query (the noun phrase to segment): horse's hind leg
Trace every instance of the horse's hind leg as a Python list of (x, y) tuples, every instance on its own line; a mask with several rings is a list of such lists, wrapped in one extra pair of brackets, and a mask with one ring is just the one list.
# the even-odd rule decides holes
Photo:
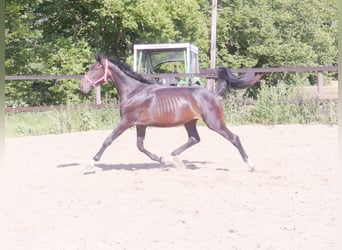
[(246, 163), (252, 172), (253, 170), (254, 172), (254, 163), (250, 160), (243, 147), (238, 136), (233, 133), (224, 125), (224, 126), (222, 129), (216, 130), (215, 131), (220, 134), (225, 138), (231, 142), (238, 150), (241, 156)]
[(191, 121), (185, 124), (184, 125), (187, 131), (188, 135), (188, 141), (184, 144), (175, 150), (171, 153), (172, 156), (176, 156), (180, 154), (187, 149), (196, 144), (200, 142), (200, 138), (196, 127), (197, 120), (191, 120)]
[(204, 120), (208, 127), (216, 132), (231, 142), (238, 150), (240, 154), (243, 159), (247, 164), (252, 172), (253, 170), (254, 172), (254, 163), (250, 160), (243, 147), (238, 136), (231, 132), (226, 126), (223, 121), (218, 121), (216, 116), (216, 118), (207, 120), (209, 119)]
[(137, 136), (137, 146), (139, 150), (145, 154), (151, 159), (158, 162), (161, 162), (161, 158), (145, 149), (144, 146), (144, 142), (146, 131), (146, 126), (138, 125), (136, 126)]

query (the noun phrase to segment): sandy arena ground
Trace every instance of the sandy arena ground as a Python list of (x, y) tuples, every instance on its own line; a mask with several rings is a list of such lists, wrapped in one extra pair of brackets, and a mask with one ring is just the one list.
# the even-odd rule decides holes
[[(7, 166), (1, 170), (0, 249), (17, 250), (56, 250), (159, 249), (203, 249), (207, 250), (248, 249), (304, 249), (317, 250), (342, 249), (337, 240), (338, 189), (336, 185), (338, 168), (337, 141), (338, 128), (324, 125), (285, 125), (281, 126), (245, 126), (231, 127), (232, 132), (238, 134), (249, 156), (256, 164), (257, 172), (249, 173), (236, 148), (206, 127), (198, 127), (202, 142), (180, 155), (187, 168), (177, 168), (154, 163), (135, 147), (135, 130), (128, 130), (106, 150), (98, 165), (96, 174), (82, 175), (84, 165), (92, 158), (110, 131), (100, 131), (18, 138), (9, 138), (5, 140)], [(166, 129), (148, 128), (145, 146), (151, 151), (164, 156), (186, 141), (186, 133), (183, 127)]]

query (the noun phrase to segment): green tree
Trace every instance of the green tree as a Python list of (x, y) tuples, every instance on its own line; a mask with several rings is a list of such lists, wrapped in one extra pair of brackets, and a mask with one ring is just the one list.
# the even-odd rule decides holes
[[(23, 0), (19, 1), (6, 1), (6, 8), (5, 33), (6, 39), (5, 43), (6, 57), (5, 64), (6, 74), (46, 74), (50, 75), (61, 74), (78, 74), (83, 73), (86, 66), (88, 66), (92, 59), (92, 53), (88, 44), (82, 39), (72, 39), (72, 37), (59, 34), (46, 34), (42, 28), (45, 24), (46, 20), (40, 11), (39, 1), (34, 1)], [(78, 82), (74, 80), (66, 81), (30, 81), (26, 82), (18, 81), (11, 81), (6, 83), (5, 88), (7, 105), (39, 105), (62, 104), (68, 101), (79, 101), (80, 97), (78, 89)]]
[[(33, 1), (29, 0), (7, 0), (6, 4), (5, 31), (5, 43), (6, 57), (5, 62), (6, 74), (77, 74), (84, 73), (89, 65), (93, 62), (92, 53), (99, 52), (132, 64), (133, 44), (142, 43), (191, 42), (200, 48), (200, 64), (202, 68), (209, 68), (209, 55), (211, 15), (211, 1), (207, 0), (159, 0), (62, 0), (58, 1), (44, 0)], [(264, 67), (314, 65), (337, 65), (337, 0), (316, 0), (290, 1), (277, 0), (269, 1), (220, 0), (218, 5), (217, 48), (217, 66), (235, 67)], [(16, 82), (10, 81), (5, 84), (6, 97), (10, 102), (34, 105), (67, 103), (67, 101), (78, 102), (82, 99), (78, 92), (78, 81)], [(298, 77), (305, 78), (309, 75), (275, 74), (271, 80), (275, 82), (280, 79), (288, 83), (297, 81)]]
[[(208, 32), (205, 19), (201, 14), (196, 0), (186, 1), (177, 1), (127, 0), (118, 1), (114, 0), (94, 1), (80, 0), (38, 1), (34, 3), (27, 0), (22, 0), (18, 2), (10, 1), (7, 6), (8, 11), (7, 34), (11, 35), (6, 42), (6, 66), (9, 74), (65, 74), (76, 74), (83, 73), (89, 64), (93, 62), (91, 54), (96, 51), (118, 58), (129, 63), (132, 62), (132, 51), (134, 43), (155, 43), (188, 41), (202, 47), (201, 58), (205, 65), (208, 60), (206, 54), (206, 49), (209, 45), (207, 38)], [(22, 83), (10, 82), (6, 84), (7, 94), (8, 99), (18, 99), (18, 104), (22, 98), (28, 105), (57, 104), (64, 103), (68, 100), (77, 101), (77, 91), (78, 85), (73, 81), (46, 81), (41, 83), (31, 82), (23, 86)], [(32, 94), (31, 88), (35, 92), (40, 94)], [(19, 25), (23, 31), (17, 29)]]
[(42, 38), (42, 32), (33, 28), (35, 16), (34, 11), (36, 7), (36, 3), (31, 1), (23, 0), (16, 1), (8, 0), (5, 6), (5, 51), (6, 55), (5, 66), (6, 74), (33, 74), (38, 72), (35, 66), (34, 60), (36, 56), (36, 49), (38, 41)]
[(264, 67), (314, 65), (324, 64), (325, 65), (336, 65), (337, 60), (337, 1), (306, 0), (302, 1), (289, 0), (289, 1), (276, 0), (272, 1), (251, 1), (232, 0), (228, 1), (222, 1), (219, 12), (218, 27), (219, 32), (218, 39), (218, 63), (225, 65), (229, 64), (233, 67), (255, 67), (253, 66)]
[[(133, 48), (133, 44), (140, 43), (157, 43), (180, 42), (188, 41), (204, 47), (204, 52), (208, 47), (208, 32), (205, 19), (201, 14), (196, 0), (184, 1), (178, 0), (172, 1), (164, 0), (160, 1), (148, 0), (102, 0), (89, 1), (83, 0), (63, 0), (59, 1), (44, 1), (38, 7), (40, 24), (40, 28), (43, 32), (43, 38), (55, 40), (56, 36), (72, 37), (74, 41), (81, 39), (85, 40), (94, 50), (125, 61), (130, 60)], [(67, 9), (67, 13), (60, 10)]]

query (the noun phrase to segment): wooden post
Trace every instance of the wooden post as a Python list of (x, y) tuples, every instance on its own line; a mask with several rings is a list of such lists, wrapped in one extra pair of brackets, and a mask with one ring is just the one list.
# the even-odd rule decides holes
[(95, 88), (96, 96), (96, 102), (95, 100), (96, 105), (100, 105), (101, 103), (101, 86), (99, 86)]
[[(217, 16), (217, 0), (212, 0), (212, 15), (211, 34), (211, 42), (210, 65), (210, 69), (216, 69), (216, 36)], [(212, 91), (214, 90), (215, 86), (215, 79), (211, 78), (209, 78), (207, 79), (206, 88)]]
[[(320, 100), (322, 99), (323, 95), (322, 90), (323, 92), (323, 73), (322, 71), (318, 71), (317, 80), (317, 99)], [(321, 67), (322, 67), (322, 65), (318, 65)]]

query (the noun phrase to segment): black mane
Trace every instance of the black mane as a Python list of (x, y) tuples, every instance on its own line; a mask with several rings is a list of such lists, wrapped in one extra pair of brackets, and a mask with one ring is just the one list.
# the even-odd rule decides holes
[(142, 75), (135, 72), (133, 70), (130, 66), (120, 61), (119, 60), (104, 56), (107, 59), (121, 69), (125, 74), (134, 79), (146, 84), (154, 84), (156, 83), (154, 80), (150, 79), (148, 79), (142, 76)]

